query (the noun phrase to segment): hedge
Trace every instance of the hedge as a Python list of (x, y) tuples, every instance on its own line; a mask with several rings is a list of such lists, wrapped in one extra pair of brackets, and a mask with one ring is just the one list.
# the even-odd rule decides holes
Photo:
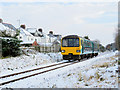
[(20, 55), (20, 50), (19, 46), (20, 48), (20, 43), (21, 41), (17, 39), (11, 38), (1, 38), (2, 48), (2, 56), (4, 57), (9, 56), (13, 56), (14, 57)]

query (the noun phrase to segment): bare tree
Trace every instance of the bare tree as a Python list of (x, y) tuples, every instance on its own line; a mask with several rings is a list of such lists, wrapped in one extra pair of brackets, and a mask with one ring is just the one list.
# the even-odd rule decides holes
[(118, 31), (116, 35), (115, 40), (116, 47), (120, 52), (120, 28), (118, 28)]

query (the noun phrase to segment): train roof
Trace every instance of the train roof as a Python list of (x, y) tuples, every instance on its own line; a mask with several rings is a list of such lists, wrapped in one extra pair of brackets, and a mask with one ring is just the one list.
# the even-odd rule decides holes
[(90, 43), (99, 44), (95, 42), (87, 39), (83, 37), (76, 35), (68, 35), (64, 37), (61, 39), (73, 38), (77, 38), (75, 39), (79, 38), (83, 39), (85, 41), (92, 42)]
[[(68, 35), (64, 37), (63, 36), (63, 40), (65, 38), (81, 38), (85, 40), (87, 40), (89, 39), (86, 39), (83, 37), (76, 35)], [(89, 40), (89, 41), (90, 41), (91, 40)]]
[(77, 35), (68, 35), (64, 37), (63, 36), (63, 40), (65, 38), (79, 38), (79, 36)]

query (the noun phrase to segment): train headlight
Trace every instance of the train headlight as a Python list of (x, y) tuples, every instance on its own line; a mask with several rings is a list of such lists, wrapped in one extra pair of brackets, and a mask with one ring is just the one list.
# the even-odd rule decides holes
[(80, 52), (80, 50), (76, 50), (76, 52)]
[(66, 52), (64, 51), (66, 50), (61, 50), (62, 53)]

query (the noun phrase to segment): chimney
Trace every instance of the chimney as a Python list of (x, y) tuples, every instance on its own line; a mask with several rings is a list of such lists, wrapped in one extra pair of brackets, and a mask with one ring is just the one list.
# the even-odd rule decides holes
[(37, 30), (42, 33), (42, 29), (40, 28)]
[(19, 26), (24, 29), (27, 27), (24, 25)]
[(53, 31), (48, 31), (50, 32), (48, 33), (53, 35)]

